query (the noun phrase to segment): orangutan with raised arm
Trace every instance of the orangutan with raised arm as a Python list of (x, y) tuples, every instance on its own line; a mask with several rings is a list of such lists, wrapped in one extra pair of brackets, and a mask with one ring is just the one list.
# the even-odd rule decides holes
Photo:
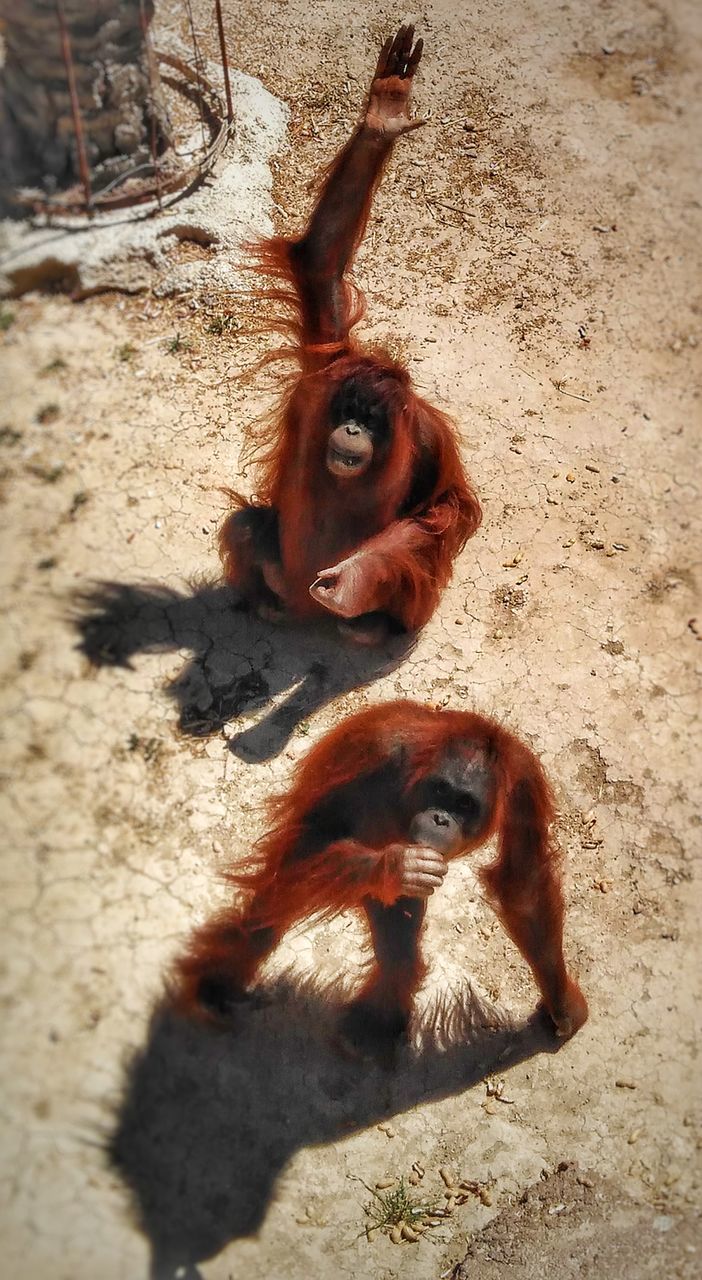
[(407, 370), (384, 351), (363, 351), (350, 333), (365, 309), (362, 296), (346, 277), (368, 221), (372, 198), (397, 139), (424, 123), (408, 116), (412, 80), (421, 57), (422, 45), (408, 25), (387, 41), (380, 54), (362, 121), (328, 171), (307, 229), (299, 238), (274, 238), (258, 247), (259, 266), (281, 284), (266, 294), (286, 303), (295, 318), (284, 323), (294, 335), (294, 354), (299, 366), (268, 433), (269, 446), (256, 479), (256, 500), (250, 501), (232, 493), (235, 508), (220, 531), (220, 548), (227, 580), (267, 618), (336, 615), (342, 631), (360, 643), (377, 644), (391, 631), (416, 630), (428, 621), (450, 576), (455, 557), (481, 522), (480, 504), (462, 468), (453, 427), (445, 415), (415, 394)]

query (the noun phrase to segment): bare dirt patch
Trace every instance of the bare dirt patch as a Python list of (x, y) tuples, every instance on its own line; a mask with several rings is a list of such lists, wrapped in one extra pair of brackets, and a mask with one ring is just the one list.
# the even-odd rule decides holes
[[(452, 414), (486, 522), (467, 547), (442, 606), (411, 652), (389, 654), (383, 667), (320, 635), (270, 630), (236, 609), (217, 579), (216, 533), (227, 483), (251, 491), (254, 473), (242, 463), (242, 442), (269, 402), (270, 383), (250, 371), (268, 341), (254, 332), (261, 310), (231, 291), (197, 288), (178, 299), (113, 294), (76, 305), (59, 293), (36, 295), (1, 306), (0, 475), (4, 601), (1, 687), (5, 850), (1, 865), (6, 1136), (3, 1141), (3, 1255), (8, 1272), (31, 1280), (145, 1276), (154, 1255), (165, 1277), (434, 1280), (450, 1271), (476, 1237), (474, 1267), (513, 1267), (516, 1277), (544, 1275), (543, 1255), (562, 1226), (539, 1196), (541, 1172), (575, 1160), (594, 1181), (558, 1251), (579, 1250), (594, 1267), (589, 1232), (602, 1240), (600, 1276), (644, 1278), (649, 1253), (661, 1273), (687, 1275), (688, 1221), (699, 1200), (699, 1116), (694, 1095), (698, 870), (699, 178), (690, 141), (700, 131), (699, 7), (685, 0), (558, 8), (437, 1), (417, 16), (427, 46), (417, 96), (430, 125), (403, 141), (383, 185), (357, 268), (370, 302), (363, 335), (396, 343), (423, 392)], [(149, 1022), (163, 976), (188, 930), (226, 894), (217, 871), (261, 832), (263, 800), (287, 783), (296, 760), (342, 716), (372, 700), (401, 696), (470, 707), (502, 719), (540, 753), (558, 791), (559, 833), (566, 858), (569, 956), (591, 1001), (591, 1022), (555, 1054), (529, 1019), (535, 996), (528, 973), (482, 900), (469, 864), (455, 866), (432, 903), (426, 945), (431, 971), (419, 1010), (416, 1042), (392, 1074), (340, 1063), (330, 1043), (337, 979), (354, 983), (363, 964), (362, 938), (353, 919), (290, 936), (266, 980), (271, 1003), (253, 1012), (237, 1037)], [(273, 201), (266, 211), (282, 231), (300, 226), (309, 186), (355, 117), (378, 39), (402, 16), (362, 0), (342, 34), (335, 2), (224, 5), (240, 70), (260, 78), (291, 110), (290, 145), (272, 160)], [(426, 1171), (422, 1186), (442, 1195), (439, 1168), (490, 1187), (491, 1203), (474, 1195), (417, 1243), (368, 1242), (364, 1185)], [(215, 52), (211, 5), (193, 4), (209, 55)], [(173, 242), (199, 268), (213, 249), (186, 239)], [(500, 1264), (478, 1246), (517, 1236)], [(160, 22), (178, 31), (182, 13), (161, 5)], [(626, 1271), (615, 1248), (637, 1235)], [(105, 1151), (120, 1133), (120, 1175)]]

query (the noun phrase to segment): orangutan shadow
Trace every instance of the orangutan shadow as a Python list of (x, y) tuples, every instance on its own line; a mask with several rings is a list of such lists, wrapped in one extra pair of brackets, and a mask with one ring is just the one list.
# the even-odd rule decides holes
[(240, 758), (251, 761), (270, 760), (282, 750), (296, 726), (335, 697), (365, 685), (395, 669), (413, 648), (414, 636), (398, 636), (376, 651), (342, 641), (333, 620), (309, 626), (294, 625), (272, 626), (245, 609), (233, 591), (222, 584), (201, 583), (181, 592), (155, 583), (129, 584), (106, 582), (84, 589), (74, 597), (72, 620), (80, 635), (79, 647), (94, 667), (115, 666), (131, 668), (134, 654), (190, 649), (192, 655), (179, 675), (167, 685), (167, 694), (178, 706), (180, 731), (192, 737), (211, 736), (241, 715), (265, 707), (268, 711), (255, 725), (232, 736), (229, 749)]
[[(108, 1149), (111, 1162), (129, 1189), (138, 1220), (151, 1245), (152, 1280), (199, 1280), (199, 1264), (217, 1254), (232, 1240), (254, 1234), (262, 1224), (279, 1175), (299, 1148), (330, 1143), (427, 1101), (462, 1092), (496, 1069), (501, 1071), (540, 1052), (555, 1052), (559, 1043), (538, 1015), (518, 1026), (484, 1003), (470, 985), (457, 998), (434, 1007), (423, 1019), (412, 1044), (398, 1050), (392, 1071), (341, 1056), (333, 1044), (333, 1027), (339, 1012), (341, 993), (283, 979), (262, 990), (263, 1000), (242, 1006), (232, 1031), (213, 1030), (176, 1015), (165, 1001), (154, 1014), (145, 1048), (138, 1051), (128, 1068), (123, 1098)], [(363, 1230), (363, 1215), (359, 1204), (359, 1231)]]

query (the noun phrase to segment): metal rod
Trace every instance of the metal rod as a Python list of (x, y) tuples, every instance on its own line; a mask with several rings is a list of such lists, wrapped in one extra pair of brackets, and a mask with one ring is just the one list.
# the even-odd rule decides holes
[(219, 41), (225, 87), (225, 91), (227, 106), (227, 118), (230, 123), (233, 119), (233, 108), (229, 72), (228, 57), (221, 5), (221, 0), (215, 0), (215, 4)]
[[(201, 86), (203, 81), (202, 60), (195, 29), (191, 5), (191, 0), (184, 0), (186, 10), (188, 18), (195, 61), (195, 67), (199, 83)], [(198, 104), (203, 141), (204, 143), (205, 127), (205, 123), (201, 98), (198, 98)]]
[(66, 21), (63, 0), (55, 0), (61, 38), (62, 55), (66, 71), (76, 144), (80, 178), (83, 186), (87, 211), (90, 211), (92, 200), (92, 191), (77, 90), (70, 38)]
[(151, 99), (149, 115), (149, 134), (150, 150), (154, 174), (159, 209), (162, 203), (161, 180), (158, 162), (156, 128), (156, 71), (150, 37), (150, 33), (146, 19), (144, 0), (139, 0), (140, 21), (146, 54), (149, 78), (150, 95)]

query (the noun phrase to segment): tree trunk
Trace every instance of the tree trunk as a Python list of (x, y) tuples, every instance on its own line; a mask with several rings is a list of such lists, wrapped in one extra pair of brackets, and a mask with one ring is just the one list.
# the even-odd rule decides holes
[[(169, 132), (156, 69), (146, 44), (145, 31), (153, 16), (153, 0), (61, 0), (72, 53), (87, 158), (95, 189), (107, 183), (116, 175), (150, 161), (153, 146), (160, 153), (167, 143)], [(72, 185), (79, 176), (78, 154), (62, 45), (57, 0), (0, 0), (6, 49), (0, 108), (0, 135), (7, 174), (12, 185), (39, 185), (48, 191)]]

